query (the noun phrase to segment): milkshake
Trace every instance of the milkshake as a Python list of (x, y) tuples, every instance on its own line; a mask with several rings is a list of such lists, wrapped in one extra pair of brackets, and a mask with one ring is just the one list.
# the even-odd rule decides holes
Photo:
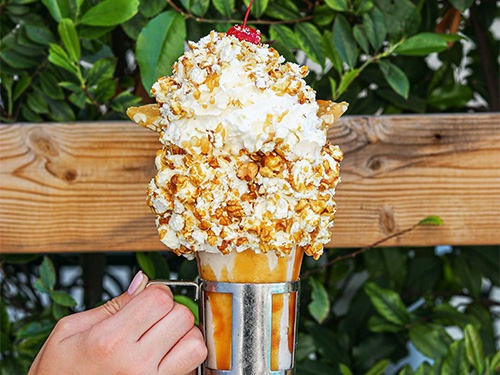
[[(189, 50), (174, 64), (172, 77), (160, 77), (150, 90), (158, 103), (129, 109), (126, 114), (137, 124), (158, 132), (163, 147), (156, 155), (157, 173), (148, 186), (147, 201), (155, 215), (161, 241), (171, 250), (190, 259), (197, 258), (201, 278), (206, 280), (239, 283), (269, 283), (298, 280), (303, 253), (319, 259), (323, 251), (323, 245), (330, 241), (333, 222), (336, 213), (335, 188), (340, 181), (339, 164), (343, 156), (342, 151), (327, 140), (326, 131), (347, 109), (347, 104), (316, 100), (314, 90), (305, 83), (308, 67), (287, 62), (271, 47), (242, 40), (231, 34), (212, 32), (197, 43), (189, 42)], [(213, 292), (209, 297), (207, 346), (209, 350), (208, 364), (211, 369), (229, 370), (231, 356), (231, 296)], [(271, 370), (288, 369), (291, 365), (294, 343), (295, 293), (273, 296)]]

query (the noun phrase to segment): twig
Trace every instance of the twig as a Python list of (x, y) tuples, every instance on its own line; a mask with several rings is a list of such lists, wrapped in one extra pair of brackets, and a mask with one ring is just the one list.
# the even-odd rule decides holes
[(97, 108), (101, 116), (105, 121), (107, 118), (106, 112), (104, 112), (99, 104), (96, 100), (87, 89), (88, 88), (84, 85), (83, 84), (82, 88), (85, 94)]
[(412, 226), (401, 231), (397, 232), (361, 249), (351, 253), (337, 257), (323, 265), (313, 269), (307, 271), (302, 274), (301, 279), (305, 279), (312, 273), (317, 272), (337, 262), (345, 259), (352, 258), (373, 248), (378, 246), (383, 243), (391, 239), (402, 235), (410, 232), (420, 225), (420, 222)]
[[(168, 3), (180, 14), (185, 18), (189, 18), (193, 19), (198, 22), (203, 23), (228, 23), (241, 24), (244, 20), (236, 19), (206, 19), (208, 18), (194, 16), (193, 14), (185, 12), (176, 5), (174, 4), (172, 0), (167, 0)], [(310, 15), (298, 19), (277, 21), (261, 20), (260, 19), (251, 21), (252, 24), (263, 24), (267, 25), (278, 24), (292, 24), (301, 22), (312, 19), (315, 16)]]

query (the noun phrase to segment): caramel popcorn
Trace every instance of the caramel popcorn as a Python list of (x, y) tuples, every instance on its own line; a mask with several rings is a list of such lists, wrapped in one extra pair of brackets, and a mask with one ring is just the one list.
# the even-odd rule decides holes
[(325, 131), (347, 110), (347, 104), (316, 100), (314, 90), (303, 81), (309, 69), (285, 61), (276, 50), (266, 45), (255, 45), (221, 33), (212, 32), (197, 43), (190, 42), (188, 51), (174, 64), (172, 77), (161, 77), (151, 88), (158, 104), (128, 109), (127, 115), (139, 125), (159, 132), (163, 148), (156, 155), (157, 174), (148, 187), (148, 204), (156, 215), (156, 221), (161, 241), (174, 252), (190, 257), (201, 251), (226, 253), (250, 249), (256, 252), (275, 251), (278, 256), (286, 256), (297, 246), (316, 259), (323, 253), (323, 245), (331, 240), (330, 230), (336, 213), (335, 188), (340, 181), (339, 164), (343, 157), (342, 151), (328, 142)]

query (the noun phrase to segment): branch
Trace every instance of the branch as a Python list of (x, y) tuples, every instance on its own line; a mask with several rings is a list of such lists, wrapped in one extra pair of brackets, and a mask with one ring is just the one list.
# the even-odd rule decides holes
[(319, 271), (335, 263), (345, 259), (352, 258), (373, 248), (378, 246), (383, 243), (391, 239), (402, 235), (412, 231), (422, 223), (420, 222), (410, 227), (395, 233), (384, 238), (374, 243), (354, 252), (345, 255), (339, 256), (319, 267), (306, 271), (301, 277), (301, 279), (305, 279), (311, 274)]
[(82, 85), (82, 88), (85, 94), (90, 100), (97, 108), (101, 116), (105, 121), (107, 118), (106, 112), (104, 112), (99, 104), (96, 100), (87, 89), (88, 88), (84, 85)]
[[(208, 18), (194, 16), (193, 14), (184, 12), (184, 11), (174, 4), (172, 0), (167, 0), (168, 3), (180, 14), (185, 18), (189, 18), (193, 19), (198, 22), (203, 23), (225, 23), (242, 24), (244, 20), (236, 19), (206, 19)], [(309, 20), (313, 18), (313, 15), (309, 15), (298, 19), (277, 21), (261, 20), (260, 19), (251, 21), (252, 24), (262, 24), (266, 25), (277, 24), (292, 24), (301, 22)]]

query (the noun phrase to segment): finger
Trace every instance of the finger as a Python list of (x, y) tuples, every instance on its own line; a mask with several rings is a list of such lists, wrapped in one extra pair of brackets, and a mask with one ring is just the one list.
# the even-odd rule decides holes
[(148, 330), (141, 338), (139, 342), (141, 346), (144, 350), (151, 350), (148, 348), (157, 347), (160, 342), (162, 351), (158, 351), (158, 362), (164, 357), (167, 352), (193, 328), (195, 318), (189, 309), (185, 306), (181, 304), (175, 303), (174, 308), (165, 316)]
[(136, 296), (144, 290), (148, 282), (148, 277), (140, 270), (133, 279), (127, 291), (121, 295), (107, 302), (103, 305), (93, 309), (65, 317), (64, 321), (60, 321), (54, 330), (59, 333), (62, 339), (66, 338), (75, 334), (83, 332), (100, 322), (114, 315), (124, 307)]
[(102, 329), (106, 332), (116, 332), (126, 336), (127, 340), (134, 342), (139, 340), (143, 335), (147, 331), (171, 311), (174, 307), (173, 294), (167, 286), (160, 284), (156, 284), (149, 287), (140, 293), (118, 312), (105, 321), (96, 328), (98, 330)]
[(207, 351), (201, 332), (197, 327), (193, 327), (171, 350), (162, 360), (159, 365), (158, 371), (158, 375), (184, 375), (191, 372), (203, 363), (207, 355)]

